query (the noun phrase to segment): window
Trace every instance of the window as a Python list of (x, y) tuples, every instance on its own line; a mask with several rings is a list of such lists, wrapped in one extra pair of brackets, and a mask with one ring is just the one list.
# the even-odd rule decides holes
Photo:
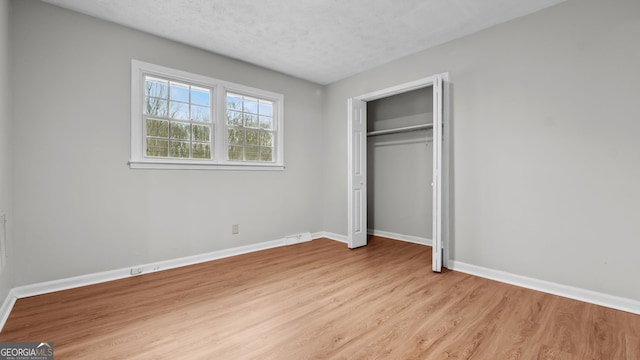
[(138, 61), (132, 60), (132, 131), (130, 168), (194, 169), (199, 168), (222, 169), (255, 169), (260, 170), (283, 169), (283, 95)]
[(188, 84), (144, 75), (144, 119), (145, 153), (146, 157), (165, 158), (211, 159), (211, 89), (203, 88)]
[(273, 147), (275, 134), (273, 123), (273, 102), (233, 93), (226, 92), (227, 106), (228, 156), (229, 160), (247, 161), (260, 161), (273, 162)]

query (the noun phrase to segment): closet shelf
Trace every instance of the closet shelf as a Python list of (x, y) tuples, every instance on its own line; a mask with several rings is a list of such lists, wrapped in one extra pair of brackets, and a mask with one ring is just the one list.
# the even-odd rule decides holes
[(373, 136), (389, 134), (398, 133), (408, 132), (421, 130), (433, 128), (433, 124), (420, 124), (422, 125), (417, 125), (398, 128), (393, 129), (379, 130), (375, 131), (367, 132), (367, 136)]

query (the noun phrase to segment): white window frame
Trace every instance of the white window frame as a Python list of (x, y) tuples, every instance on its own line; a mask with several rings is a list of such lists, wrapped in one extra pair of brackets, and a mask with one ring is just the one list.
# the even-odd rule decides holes
[[(284, 120), (283, 116), (284, 98), (282, 94), (233, 83), (145, 62), (133, 59), (132, 63), (131, 84), (131, 157), (129, 163), (130, 168), (135, 169), (204, 169), (227, 170), (284, 170)], [(211, 138), (213, 142), (211, 149), (212, 153), (212, 159), (186, 159), (147, 157), (144, 151), (145, 142), (143, 104), (144, 100), (144, 79), (146, 75), (159, 77), (205, 87), (212, 89), (211, 105), (213, 109), (211, 114), (212, 130)], [(226, 118), (226, 92), (245, 95), (273, 102), (273, 123), (275, 136), (273, 152), (274, 162), (244, 161), (227, 161), (228, 153)]]

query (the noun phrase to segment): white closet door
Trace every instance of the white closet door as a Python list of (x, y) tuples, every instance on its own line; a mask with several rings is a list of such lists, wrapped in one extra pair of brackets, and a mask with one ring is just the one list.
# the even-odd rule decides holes
[(355, 248), (367, 245), (367, 198), (366, 181), (367, 171), (366, 166), (367, 162), (366, 157), (366, 102), (355, 99), (349, 99), (348, 104), (349, 111), (348, 128), (349, 137), (348, 142), (348, 165), (349, 171), (348, 175), (349, 191), (348, 210), (349, 214), (348, 233), (348, 248)]
[(442, 220), (442, 176), (443, 131), (443, 79), (441, 75), (435, 75), (433, 83), (433, 181), (432, 185), (433, 189), (433, 198), (432, 239), (433, 243), (432, 250), (432, 269), (436, 272), (441, 272), (443, 259)]

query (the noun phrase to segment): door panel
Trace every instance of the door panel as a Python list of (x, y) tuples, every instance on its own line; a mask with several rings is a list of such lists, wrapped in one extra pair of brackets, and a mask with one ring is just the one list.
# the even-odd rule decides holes
[(348, 153), (349, 171), (349, 194), (348, 209), (349, 213), (348, 236), (348, 244), (349, 248), (355, 248), (367, 245), (367, 226), (366, 167), (366, 102), (355, 99), (349, 99), (349, 119), (348, 124), (349, 130)]
[(441, 75), (435, 75), (433, 83), (433, 184), (433, 203), (432, 220), (433, 224), (432, 233), (432, 270), (436, 272), (441, 272), (443, 256), (442, 251), (443, 246), (442, 237), (442, 164), (443, 142), (443, 80)]

